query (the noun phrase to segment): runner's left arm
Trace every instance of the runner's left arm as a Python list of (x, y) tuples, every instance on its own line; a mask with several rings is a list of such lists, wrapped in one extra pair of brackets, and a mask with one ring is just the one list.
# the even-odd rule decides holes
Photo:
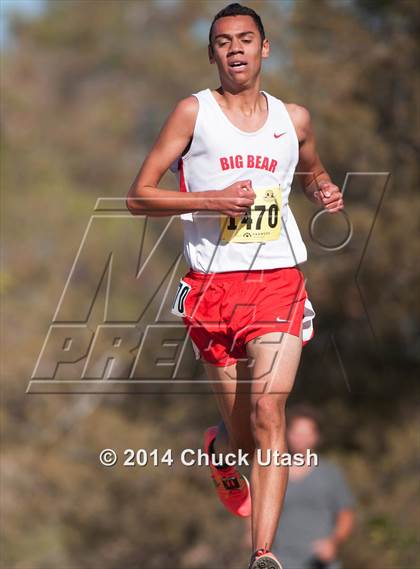
[(328, 173), (324, 167), (317, 152), (315, 136), (309, 111), (305, 108), (294, 104), (291, 116), (295, 126), (299, 141), (299, 160), (296, 172), (299, 174), (300, 182), (305, 195), (313, 202), (324, 207), (330, 213), (334, 213), (343, 209), (344, 205), (341, 191), (332, 181)]

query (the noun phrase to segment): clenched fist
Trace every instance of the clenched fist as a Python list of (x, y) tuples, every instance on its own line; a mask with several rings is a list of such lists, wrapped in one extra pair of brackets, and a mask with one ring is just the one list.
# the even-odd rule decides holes
[(223, 190), (217, 191), (212, 199), (214, 209), (222, 213), (231, 217), (239, 217), (245, 215), (253, 204), (256, 197), (256, 195), (252, 188), (252, 184), (251, 180), (241, 180), (229, 186)]
[(319, 203), (330, 213), (335, 213), (340, 211), (344, 208), (344, 204), (342, 194), (340, 190), (337, 186), (330, 182), (321, 182), (319, 186), (319, 190), (314, 192), (314, 196)]

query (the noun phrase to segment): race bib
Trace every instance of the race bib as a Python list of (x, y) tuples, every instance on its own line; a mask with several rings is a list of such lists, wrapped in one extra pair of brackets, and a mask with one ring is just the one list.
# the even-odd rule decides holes
[(280, 234), (281, 224), (282, 195), (280, 185), (266, 188), (258, 188), (254, 189), (256, 196), (254, 203), (249, 210), (242, 218), (238, 217), (229, 217), (224, 215), (220, 215), (221, 237), (222, 241), (229, 242), (264, 242), (278, 239)]

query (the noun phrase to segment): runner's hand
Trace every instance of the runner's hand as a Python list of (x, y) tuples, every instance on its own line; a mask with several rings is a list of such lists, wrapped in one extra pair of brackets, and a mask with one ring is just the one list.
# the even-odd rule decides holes
[(245, 215), (254, 202), (256, 195), (252, 188), (252, 184), (251, 180), (241, 180), (229, 186), (223, 190), (217, 192), (217, 196), (214, 200), (216, 210), (231, 217), (239, 217)]
[(337, 186), (330, 182), (320, 182), (319, 190), (314, 192), (314, 196), (317, 200), (324, 208), (329, 213), (335, 213), (341, 211), (344, 207), (343, 199), (342, 194), (340, 190)]

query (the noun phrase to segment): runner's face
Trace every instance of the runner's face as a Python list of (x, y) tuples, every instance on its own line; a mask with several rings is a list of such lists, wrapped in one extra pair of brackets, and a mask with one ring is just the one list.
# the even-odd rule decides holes
[(287, 439), (290, 453), (305, 453), (307, 449), (316, 449), (319, 441), (319, 433), (316, 425), (312, 419), (301, 417), (293, 419), (287, 431)]
[(261, 36), (256, 24), (251, 16), (231, 16), (218, 19), (214, 26), (212, 36), (212, 49), (209, 49), (209, 58), (211, 63), (216, 63), (220, 77), (229, 83), (241, 85), (248, 84), (259, 75), (261, 68), (261, 59), (268, 57), (269, 44), (266, 39), (261, 46)]

